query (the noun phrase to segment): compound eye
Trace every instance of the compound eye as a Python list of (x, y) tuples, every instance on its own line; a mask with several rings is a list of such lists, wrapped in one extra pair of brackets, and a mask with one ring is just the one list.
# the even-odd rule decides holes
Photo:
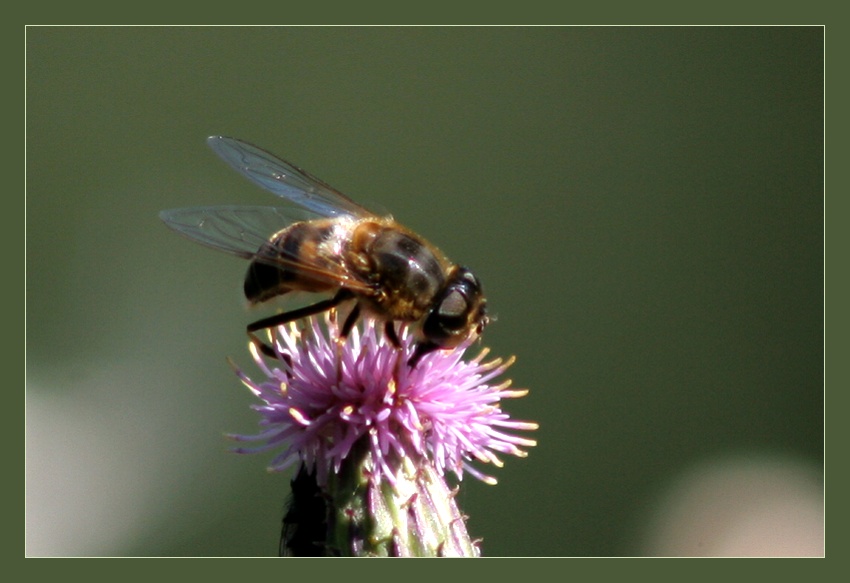
[(440, 298), (423, 322), (422, 333), (426, 341), (440, 348), (449, 348), (457, 346), (474, 332), (479, 332), (487, 322), (485, 303), (478, 280), (469, 270), (458, 266), (451, 275), (447, 284), (443, 290)]
[(457, 345), (465, 337), (464, 333), (468, 326), (468, 316), (469, 306), (467, 298), (462, 291), (456, 289), (448, 292), (426, 319), (423, 325), (423, 332), (426, 339), (438, 347), (447, 348)]
[(468, 303), (466, 298), (459, 290), (454, 290), (445, 297), (440, 304), (438, 312), (441, 327), (447, 330), (457, 330), (466, 326), (468, 307)]

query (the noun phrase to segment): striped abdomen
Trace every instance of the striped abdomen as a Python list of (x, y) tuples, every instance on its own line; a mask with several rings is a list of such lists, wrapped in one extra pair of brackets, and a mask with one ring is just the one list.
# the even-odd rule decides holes
[(244, 283), (244, 294), (251, 304), (262, 302), (292, 291), (322, 292), (334, 290), (344, 286), (346, 272), (340, 256), (341, 248), (353, 221), (344, 222), (340, 219), (321, 219), (295, 223), (275, 234), (257, 253), (258, 258), (251, 262)]

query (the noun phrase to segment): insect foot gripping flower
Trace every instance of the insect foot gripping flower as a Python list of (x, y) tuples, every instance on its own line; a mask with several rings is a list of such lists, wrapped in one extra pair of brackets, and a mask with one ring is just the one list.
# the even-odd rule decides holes
[(417, 345), (405, 326), (398, 337), (399, 347), (384, 336), (382, 323), (367, 319), (342, 342), (335, 311), (323, 316), (315, 316), (303, 323), (278, 327), (270, 340), (275, 357), (265, 356), (259, 341), (250, 343), (251, 352), (264, 377), (256, 381), (237, 368), (237, 375), (262, 402), (253, 407), (261, 414), (261, 433), (251, 436), (230, 436), (236, 440), (262, 442), (253, 448), (236, 448), (241, 454), (281, 449), (268, 468), (275, 472), (297, 465), (290, 507), (284, 519), (281, 554), (337, 556), (479, 556), (478, 546), (470, 538), (445, 474), (452, 473), (460, 480), (465, 472), (491, 485), (497, 482), (472, 464), (503, 465), (497, 454), (527, 455), (521, 448), (535, 446), (535, 441), (508, 432), (536, 429), (538, 424), (512, 420), (500, 408), (500, 399), (524, 396), (528, 391), (509, 389), (510, 381), (489, 384), (509, 367), (514, 359), (485, 361), (486, 348), (469, 361), (461, 359), (471, 340), (453, 350), (436, 350), (422, 357), (414, 368), (407, 364)]

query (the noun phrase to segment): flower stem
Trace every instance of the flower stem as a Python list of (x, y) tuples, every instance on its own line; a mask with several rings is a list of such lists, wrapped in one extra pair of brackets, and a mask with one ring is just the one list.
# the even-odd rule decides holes
[(465, 521), (456, 504), (454, 493), (427, 460), (417, 465), (407, 457), (396, 464), (394, 484), (373, 468), (369, 446), (361, 439), (337, 472), (330, 475), (324, 491), (316, 485), (314, 477), (302, 467), (293, 482), (293, 502), (284, 520), (284, 534), (281, 544), (282, 554), (293, 556), (389, 556), (396, 557), (479, 556), (479, 550), (467, 533)]

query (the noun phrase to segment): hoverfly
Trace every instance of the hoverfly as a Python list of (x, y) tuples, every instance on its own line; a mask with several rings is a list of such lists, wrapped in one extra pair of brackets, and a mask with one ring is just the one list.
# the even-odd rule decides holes
[[(416, 324), (416, 347), (408, 363), (414, 367), (421, 357), (436, 349), (453, 348), (471, 336), (480, 334), (488, 320), (481, 284), (469, 269), (450, 262), (439, 250), (417, 234), (394, 221), (391, 217), (373, 214), (316, 177), (258, 147), (230, 137), (212, 136), (206, 142), (223, 160), (247, 178), (288, 202), (286, 207), (230, 206), (198, 207), (162, 211), (159, 216), (170, 228), (200, 243), (250, 260), (244, 283), (245, 297), (253, 305), (296, 291), (316, 292), (330, 295), (317, 303), (258, 320), (247, 327), (248, 334), (326, 311), (348, 300), (354, 303), (339, 333), (344, 340), (361, 314), (366, 312), (384, 323), (386, 337), (396, 346), (401, 346), (394, 327), (397, 321)], [(273, 352), (264, 345), (264, 352)]]

